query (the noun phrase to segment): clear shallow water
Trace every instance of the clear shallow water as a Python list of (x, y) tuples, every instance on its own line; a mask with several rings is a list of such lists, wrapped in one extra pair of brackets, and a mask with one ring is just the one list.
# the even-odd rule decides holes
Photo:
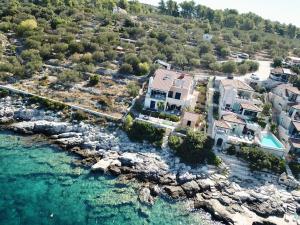
[(41, 224), (45, 225), (52, 224), (58, 225), (62, 224), (66, 225), (70, 224), (74, 225), (81, 224), (120, 224), (124, 225), (145, 224), (196, 224), (201, 225), (213, 223), (202, 219), (199, 213), (188, 213), (184, 208), (183, 203), (172, 203), (162, 199), (158, 199), (152, 208), (144, 207), (138, 202), (134, 184), (125, 184), (121, 183), (116, 179), (102, 175), (90, 174), (88, 170), (80, 167), (74, 167), (71, 162), (77, 159), (76, 157), (47, 144), (45, 141), (36, 137), (24, 137), (0, 132), (0, 224), (10, 225), (25, 224), (32, 225)]

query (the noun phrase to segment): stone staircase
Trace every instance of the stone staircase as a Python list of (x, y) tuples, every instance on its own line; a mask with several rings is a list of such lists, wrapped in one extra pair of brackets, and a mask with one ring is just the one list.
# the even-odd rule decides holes
[(171, 129), (166, 129), (165, 135), (164, 135), (161, 148), (164, 149), (166, 149), (168, 146), (168, 140), (169, 136), (172, 131)]

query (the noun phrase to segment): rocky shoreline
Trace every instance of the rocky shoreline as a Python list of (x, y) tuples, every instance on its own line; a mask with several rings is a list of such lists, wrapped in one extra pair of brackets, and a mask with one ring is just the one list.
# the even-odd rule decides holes
[(193, 168), (184, 164), (168, 149), (158, 149), (146, 143), (132, 143), (123, 132), (116, 127), (109, 129), (80, 122), (65, 122), (61, 114), (38, 109), (34, 106), (26, 106), (26, 100), (8, 97), (0, 100), (0, 123), (3, 129), (7, 129), (22, 134), (44, 134), (53, 142), (67, 150), (81, 156), (82, 160), (76, 160), (76, 164), (90, 167), (92, 171), (110, 173), (123, 179), (135, 179), (143, 183), (139, 192), (139, 200), (147, 205), (152, 205), (157, 195), (167, 195), (175, 199), (189, 199), (193, 201), (192, 208), (197, 209), (202, 208), (211, 213), (213, 217), (227, 224), (298, 224), (293, 216), (300, 213), (300, 191), (288, 191), (276, 184), (266, 184), (252, 188), (246, 188), (230, 180), (219, 168), (204, 166)]

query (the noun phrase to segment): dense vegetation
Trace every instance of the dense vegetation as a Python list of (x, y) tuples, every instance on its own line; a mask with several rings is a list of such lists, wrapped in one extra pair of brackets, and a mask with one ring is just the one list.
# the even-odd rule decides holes
[(231, 146), (228, 150), (228, 153), (232, 155), (236, 154), (237, 157), (240, 157), (248, 162), (249, 164), (250, 169), (253, 170), (260, 171), (264, 169), (272, 171), (275, 173), (281, 173), (285, 172), (285, 160), (279, 158), (269, 153), (268, 153), (257, 147), (253, 147), (243, 146), (240, 151), (235, 151), (235, 146)]
[(125, 119), (123, 127), (125, 131), (127, 131), (128, 136), (132, 141), (136, 141), (140, 142), (147, 141), (154, 144), (155, 145), (160, 146), (162, 145), (162, 141), (165, 133), (165, 129), (159, 128), (154, 126), (149, 123), (137, 120), (133, 121), (130, 115), (125, 118)]
[[(159, 59), (169, 62), (177, 69), (192, 70), (201, 68), (228, 73), (244, 73), (256, 70), (257, 64), (250, 61), (238, 63), (231, 61), (221, 64), (216, 61), (226, 59), (232, 51), (242, 51), (248, 53), (251, 57), (263, 52), (275, 57), (284, 57), (291, 53), (300, 56), (300, 39), (299, 29), (292, 25), (285, 25), (267, 20), (251, 13), (245, 14), (239, 14), (234, 10), (213, 10), (204, 6), (197, 5), (192, 1), (185, 1), (179, 4), (171, 0), (161, 3), (159, 9), (148, 5), (141, 4), (137, 1), (115, 0), (67, 0), (63, 1), (57, 0), (29, 1), (14, 0), (0, 2), (0, 31), (4, 32), (10, 39), (10, 44), (0, 49), (0, 56), (5, 54), (0, 65), (0, 79), (9, 80), (9, 74), (13, 74), (15, 79), (25, 79), (41, 71), (44, 63), (68, 66), (71, 72), (57, 75), (61, 84), (66, 84), (65, 80), (75, 83), (86, 79), (83, 73), (97, 73), (98, 67), (113, 69), (124, 75), (144, 75), (155, 70), (154, 62)], [(213, 35), (211, 42), (202, 41), (202, 36), (205, 32)], [(123, 9), (128, 13), (111, 13), (115, 5)], [(90, 84), (94, 85), (98, 81), (92, 78)], [(123, 41), (130, 38), (133, 42)]]
[(168, 143), (170, 148), (173, 149), (183, 162), (191, 164), (205, 163), (206, 162), (210, 164), (217, 165), (221, 163), (220, 159), (214, 154), (212, 150), (213, 144), (213, 140), (204, 133), (199, 131), (195, 132), (190, 129), (187, 133), (186, 137), (182, 138), (178, 136), (172, 135), (169, 138)]

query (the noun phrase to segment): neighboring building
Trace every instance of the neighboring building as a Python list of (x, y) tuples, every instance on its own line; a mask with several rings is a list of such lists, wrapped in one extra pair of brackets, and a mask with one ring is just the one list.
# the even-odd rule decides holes
[(286, 60), (287, 64), (291, 66), (299, 66), (300, 64), (300, 58), (298, 57), (294, 57), (290, 56), (292, 57), (287, 57)]
[(249, 144), (253, 144), (255, 136), (260, 130), (258, 125), (254, 127), (253, 128), (253, 124), (250, 125), (252, 125), (251, 129), (248, 127), (246, 121), (237, 115), (233, 113), (232, 114), (224, 115), (220, 120), (216, 120), (214, 123), (212, 136), (215, 140), (215, 143), (217, 147), (226, 149), (230, 144), (245, 143)]
[(211, 42), (211, 41), (213, 37), (213, 35), (207, 33), (203, 35), (203, 40), (206, 41)]
[(299, 105), (294, 105), (290, 107), (287, 111), (281, 111), (278, 121), (278, 127), (279, 135), (283, 141), (288, 150), (298, 153), (300, 153), (300, 105), (298, 104)]
[(114, 8), (113, 6), (113, 14), (121, 14), (126, 15), (127, 13), (127, 11), (119, 7), (115, 6)]
[(220, 81), (219, 90), (220, 94), (219, 103), (219, 111), (220, 119), (215, 121), (213, 127), (212, 136), (215, 140), (215, 145), (217, 148), (226, 149), (231, 145), (235, 145), (243, 143), (248, 144), (256, 144), (266, 151), (267, 151), (280, 157), (284, 156), (286, 153), (284, 145), (272, 134), (269, 132), (263, 132), (261, 127), (256, 122), (260, 113), (262, 112), (261, 106), (262, 102), (259, 100), (253, 98), (254, 94), (254, 90), (247, 84), (239, 80), (224, 79)]
[(285, 83), (289, 81), (289, 79), (291, 76), (295, 76), (296, 74), (294, 73), (289, 69), (278, 67), (273, 69), (272, 69), (270, 73), (269, 78), (273, 80)]
[(253, 88), (244, 82), (239, 80), (225, 79), (220, 81), (219, 90), (220, 94), (219, 103), (219, 115), (221, 116), (230, 112), (235, 112), (242, 115), (246, 117), (252, 117), (256, 114), (261, 111), (258, 106), (263, 103), (259, 100), (253, 98), (254, 92)]
[(269, 99), (271, 103), (272, 101), (273, 106), (276, 110), (280, 112), (282, 111), (286, 111), (290, 108), (288, 106), (294, 105), (300, 103), (300, 92), (298, 88), (294, 87), (290, 84), (282, 84), (272, 89), (272, 90), (269, 94)]
[(199, 114), (190, 112), (184, 112), (183, 118), (182, 118), (181, 122), (181, 126), (184, 127), (190, 128), (194, 130), (198, 128), (200, 124), (199, 125), (200, 116)]
[(227, 114), (229, 115), (224, 115), (221, 119), (214, 122), (213, 132), (212, 135), (215, 140), (215, 145), (217, 148), (226, 149), (231, 145), (246, 144), (255, 144), (261, 147), (263, 150), (283, 158), (287, 154), (285, 146), (270, 132), (263, 132), (258, 124), (242, 119), (238, 115), (234, 114)]
[(198, 92), (194, 90), (195, 86), (195, 82), (193, 76), (184, 73), (168, 70), (163, 69), (159, 69), (155, 71), (154, 76), (149, 78), (149, 84), (145, 99), (144, 108), (153, 110), (162, 111), (166, 111), (171, 113), (180, 114), (181, 110), (187, 108), (194, 109), (198, 96)]
[(157, 60), (154, 62), (164, 67), (165, 69), (170, 70), (171, 68), (171, 64), (168, 63), (164, 61), (160, 60)]

